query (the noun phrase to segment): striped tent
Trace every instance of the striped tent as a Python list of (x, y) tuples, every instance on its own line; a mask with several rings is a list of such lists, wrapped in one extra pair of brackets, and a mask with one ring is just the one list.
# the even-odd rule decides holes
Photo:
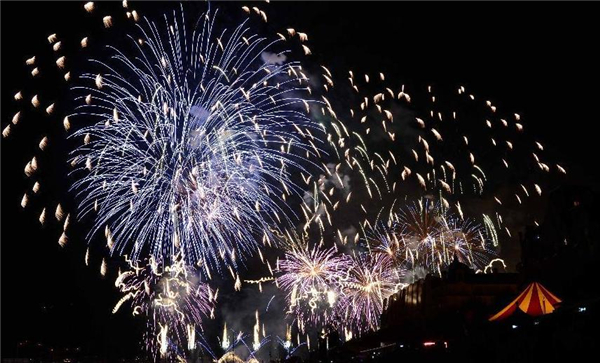
[(518, 308), (525, 313), (532, 316), (537, 316), (551, 313), (555, 310), (555, 306), (562, 301), (540, 284), (535, 282), (527, 286), (527, 288), (512, 302), (496, 314), (488, 319), (490, 321), (495, 321), (503, 319), (513, 314), (516, 310)]

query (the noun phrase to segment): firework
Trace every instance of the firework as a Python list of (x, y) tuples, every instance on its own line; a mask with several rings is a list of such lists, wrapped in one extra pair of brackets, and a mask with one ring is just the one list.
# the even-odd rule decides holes
[[(258, 312), (256, 312), (255, 323), (252, 335), (246, 334), (240, 331), (236, 334), (232, 343), (229, 339), (228, 336), (227, 324), (224, 325), (223, 336), (221, 342), (221, 346), (225, 353), (216, 361), (221, 362), (256, 362), (255, 353), (266, 344), (270, 341), (268, 338), (264, 336), (264, 331), (262, 341), (260, 337), (260, 333)], [(243, 352), (247, 357), (246, 361), (238, 356)], [(252, 337), (252, 342), (250, 345), (245, 341), (251, 337)]]
[[(216, 293), (205, 283), (215, 271), (230, 271), (241, 288), (240, 267), (251, 254), (277, 242), (276, 234), (299, 221), (292, 198), (304, 198), (304, 190), (297, 183), (301, 176), (325, 172), (322, 164), (323, 126), (308, 117), (312, 104), (308, 79), (294, 57), (311, 53), (305, 44), (292, 51), (292, 37), (264, 37), (250, 31), (251, 18), (232, 28), (221, 23), (215, 10), (206, 12), (189, 24), (182, 7), (159, 24), (148, 20), (124, 3), (129, 29), (126, 36), (114, 33), (114, 42), (105, 46), (92, 37), (77, 38), (76, 47), (59, 33), (47, 36), (53, 57), (51, 68), (39, 64), (43, 58), (29, 57), (25, 63), (32, 76), (58, 86), (69, 82), (68, 90), (51, 100), (25, 88), (12, 97), (24, 108), (39, 108), (39, 114), (58, 122), (47, 123), (70, 133), (70, 141), (51, 138), (58, 133), (45, 131), (36, 139), (36, 151), (58, 153), (70, 148), (68, 161), (73, 170), (68, 181), (76, 201), (42, 207), (39, 222), (45, 225), (57, 219), (63, 230), (58, 240), (61, 247), (73, 240), (66, 228), (77, 220), (85, 220), (88, 244), (97, 243), (104, 235), (106, 250), (113, 256), (127, 256), (128, 271), (118, 275), (116, 286), (124, 295), (114, 308), (114, 313), (129, 305), (133, 314), (148, 318), (147, 346), (154, 356), (182, 357), (202, 344), (202, 320), (214, 316)], [(22, 207), (38, 206), (32, 199), (51, 190), (41, 187), (47, 168), (39, 168), (40, 155), (33, 156), (24, 168), (25, 176), (37, 178), (21, 200)], [(123, 23), (119, 14), (107, 14), (91, 1), (83, 7), (110, 33)], [(3, 130), (3, 137), (11, 137), (29, 113), (17, 112)], [(98, 269), (103, 277), (108, 276), (112, 258), (103, 255)], [(91, 252), (103, 249), (87, 248), (84, 262), (89, 265)], [(262, 21), (267, 21), (266, 13), (253, 6)], [(299, 43), (306, 43), (308, 36), (298, 32)], [(64, 209), (64, 205), (78, 208), (74, 212)], [(66, 52), (75, 48), (86, 55)], [(252, 345), (264, 344), (264, 326), (262, 339)], [(51, 159), (63, 160), (63, 154)]]
[(430, 272), (440, 274), (455, 257), (461, 262), (466, 264), (475, 269), (483, 268), (489, 261), (494, 254), (492, 241), (487, 230), (473, 220), (456, 217), (439, 203), (424, 199), (410, 207), (404, 208), (397, 217), (399, 222), (404, 228), (398, 238), (403, 242), (406, 257), (413, 267), (421, 267)]
[(237, 356), (234, 352), (227, 352), (221, 357), (217, 360), (217, 363), (245, 363), (245, 361)]
[(339, 308), (343, 323), (342, 328), (348, 330), (354, 330), (358, 332), (363, 332), (369, 330), (375, 330), (379, 328), (381, 314), (384, 308), (384, 300), (388, 298), (403, 286), (401, 282), (402, 278), (398, 270), (394, 268), (392, 259), (384, 254), (361, 254), (352, 259), (353, 265), (347, 272), (346, 276), (341, 280), (342, 290), (344, 297), (343, 302)]
[(289, 338), (283, 339), (279, 337), (277, 337), (277, 342), (286, 352), (286, 359), (290, 359), (296, 352), (299, 348), (303, 347), (307, 343), (300, 343), (299, 345), (295, 346), (293, 344), (291, 340), (291, 335), (290, 333)]
[(185, 265), (184, 261), (180, 259), (173, 264), (165, 267), (151, 258), (148, 264), (142, 265), (128, 261), (130, 269), (120, 274), (114, 283), (123, 295), (113, 309), (113, 313), (117, 313), (124, 304), (130, 305), (133, 316), (141, 315), (147, 319), (147, 330), (144, 345), (152, 355), (166, 356), (171, 352), (180, 356), (185, 356), (184, 347), (190, 352), (197, 348), (197, 332), (202, 330), (202, 324), (205, 318), (211, 315), (216, 295), (208, 285), (200, 281), (200, 273)]
[[(118, 49), (110, 44), (105, 47), (107, 55), (88, 61), (68, 61), (75, 56), (60, 54), (70, 43), (55, 33), (48, 37), (56, 62), (55, 72), (46, 79), (56, 82), (55, 74), (75, 84), (54, 103), (31, 91), (31, 106), (45, 109), (48, 118), (60, 117), (73, 142), (83, 141), (82, 145), (72, 147), (69, 163), (73, 167), (71, 189), (76, 195), (77, 220), (85, 219), (93, 224), (87, 236), (89, 244), (104, 230), (110, 230), (111, 240), (106, 242), (112, 255), (128, 255), (132, 261), (143, 261), (150, 257), (168, 264), (174, 255), (181, 255), (188, 265), (200, 266), (208, 278), (213, 271), (235, 270), (260, 247), (275, 243), (274, 232), (298, 219), (289, 198), (303, 196), (304, 192), (296, 183), (300, 173), (309, 174), (324, 167), (317, 161), (321, 154), (322, 126), (308, 117), (311, 101), (308, 80), (297, 61), (290, 60), (295, 54), (290, 39), (270, 38), (250, 32), (250, 17), (232, 29), (226, 29), (213, 10), (203, 14), (189, 27), (183, 8), (160, 24), (141, 18), (135, 10), (127, 10), (128, 19), (136, 23), (134, 30), (124, 38), (132, 42)], [(3, 131), (3, 137), (12, 136), (24, 113), (18, 111)], [(39, 173), (37, 155), (23, 169), (29, 178)], [(39, 151), (46, 151), (50, 141), (45, 134), (38, 141)], [(120, 17), (104, 15), (102, 25), (111, 26)], [(25, 61), (38, 74), (36, 56)], [(95, 14), (98, 6), (88, 2), (84, 9)], [(86, 36), (80, 44), (89, 53), (90, 41)], [(14, 94), (15, 101), (24, 100), (23, 91)], [(259, 10), (260, 18), (266, 21), (266, 14)], [(28, 195), (22, 205), (31, 205)], [(36, 180), (35, 193), (41, 188)]]
[[(53, 56), (52, 69), (59, 73), (59, 81), (73, 84), (66, 99), (50, 100), (43, 92), (17, 91), (13, 99), (51, 119), (81, 145), (71, 148), (70, 161), (77, 213), (64, 209), (72, 203), (47, 205), (38, 211), (40, 224), (61, 223), (62, 230), (58, 242), (62, 248), (76, 239), (66, 229), (77, 219), (86, 219), (92, 225), (86, 238), (91, 245), (104, 233), (106, 248), (114, 256), (127, 255), (128, 271), (119, 274), (115, 285), (124, 294), (112, 312), (130, 306), (132, 314), (147, 317), (146, 345), (154, 356), (179, 360), (202, 345), (202, 327), (207, 317), (213, 317), (217, 293), (206, 284), (214, 272), (230, 271), (236, 291), (242, 289), (242, 280), (259, 286), (273, 280), (286, 296), (289, 314), (295, 321), (287, 327), (285, 339), (277, 338), (290, 356), (294, 352), (290, 327), (295, 323), (307, 342), (301, 344), (298, 332), (296, 348), (310, 345), (310, 333), (335, 328), (349, 341), (357, 333), (378, 329), (385, 300), (409, 282), (408, 276), (418, 270), (439, 274), (455, 259), (485, 273), (500, 259), (491, 260), (502, 232), (511, 235), (498, 210), (544, 195), (540, 180), (524, 180), (513, 196), (497, 192), (505, 170), (518, 175), (520, 169), (567, 173), (565, 167), (547, 162), (542, 143), (522, 137), (525, 131), (520, 115), (503, 113), (494, 103), (476, 97), (460, 87), (450, 102), (443, 101), (429, 86), (424, 97), (416, 90), (385, 85), (384, 73), (356, 76), (349, 72), (350, 97), (332, 97), (335, 77), (328, 68), (322, 66), (322, 89), (310, 89), (308, 79), (289, 46), (296, 36), (300, 44), (296, 53), (309, 56), (308, 35), (290, 28), (271, 39), (251, 32), (248, 21), (228, 29), (220, 25), (216, 12), (208, 11), (190, 28), (182, 9), (158, 24), (143, 18), (124, 1), (124, 12), (136, 31), (127, 34), (131, 44), (105, 47), (110, 56), (81, 63), (64, 54), (70, 43), (55, 33), (47, 37)], [(268, 340), (257, 310), (252, 334), (229, 340), (225, 325), (221, 344), (226, 353), (220, 360), (243, 361), (228, 350), (238, 342), (247, 348), (251, 358)], [(34, 179), (20, 201), (23, 208), (35, 206), (44, 172), (38, 154), (29, 159), (23, 172)], [(245, 281), (240, 266), (256, 252), (273, 277)], [(123, 19), (97, 9), (102, 5), (89, 2), (82, 7), (107, 31), (114, 31)], [(493, 200), (493, 211), (471, 217), (468, 202), (474, 197)], [(52, 72), (40, 62), (44, 57), (26, 59), (28, 73), (38, 81)], [(3, 138), (12, 135), (27, 122), (28, 112), (17, 112), (3, 129)], [(45, 131), (36, 138), (36, 152), (45, 152), (61, 142)], [(266, 246), (285, 247), (275, 270), (261, 251)], [(288, 247), (280, 236), (298, 225), (304, 234)], [(89, 52), (96, 47), (95, 39), (84, 37), (77, 40), (75, 48)], [(245, 12), (267, 23), (267, 14), (258, 7), (241, 7)], [(359, 220), (348, 228), (334, 227), (341, 217)], [(98, 271), (105, 277), (112, 260), (104, 255)], [(389, 216), (372, 218), (382, 204), (389, 208)], [(467, 107), (476, 107), (479, 115), (470, 118)], [(409, 207), (396, 207), (402, 198)], [(91, 261), (88, 247), (84, 262)], [(320, 238), (318, 243), (303, 242)]]
[(367, 237), (363, 243), (375, 254), (382, 254), (390, 258), (397, 269), (417, 273), (421, 270), (439, 275), (456, 258), (459, 262), (463, 263), (476, 270), (482, 269), (494, 257), (495, 251), (494, 246), (495, 230), (492, 224), (480, 224), (471, 219), (464, 219), (454, 215), (440, 203), (427, 199), (422, 199), (417, 202), (390, 213), (389, 219), (385, 224), (381, 221), (372, 228), (368, 228), (364, 233)]
[(347, 256), (337, 253), (334, 248), (324, 249), (307, 243), (292, 248), (286, 252), (284, 258), (278, 261), (276, 284), (286, 293), (289, 309), (288, 313), (292, 313), (300, 322), (301, 331), (307, 323), (313, 326), (320, 326), (335, 322), (335, 313), (340, 293), (339, 282), (349, 268), (350, 260)]
[[(380, 72), (379, 77), (359, 76), (350, 71), (346, 84), (328, 69), (323, 66), (322, 86), (326, 99), (322, 112), (332, 120), (327, 140), (339, 158), (335, 165), (335, 171), (328, 174), (330, 179), (344, 178), (354, 180), (352, 193), (347, 189), (331, 189), (332, 195), (321, 195), (322, 202), (334, 210), (338, 207), (351, 208), (365, 212), (356, 216), (363, 219), (351, 222), (365, 224), (365, 218), (370, 219), (381, 206), (378, 201), (398, 199), (413, 201), (426, 197), (438, 200), (444, 208), (463, 216), (462, 207), (477, 199), (495, 199), (499, 204), (485, 213), (493, 215), (503, 213), (512, 208), (518, 208), (530, 198), (542, 195), (542, 181), (545, 185), (554, 170), (559, 177), (567, 171), (557, 163), (555, 169), (542, 153), (545, 149), (524, 126), (520, 114), (504, 112), (492, 102), (467, 93), (464, 86), (457, 87), (454, 94), (439, 93), (431, 86), (409, 89), (403, 85), (397, 86), (385, 81), (386, 77)], [(508, 226), (502, 224), (502, 218), (495, 218), (494, 228), (510, 237)], [(496, 194), (501, 187), (506, 189), (501, 196)], [(515, 186), (514, 192), (505, 187)], [(533, 176), (531, 170), (538, 170)], [(520, 182), (523, 190), (518, 189)]]
[(80, 217), (97, 210), (89, 237), (108, 226), (112, 232), (114, 253), (128, 253), (135, 260), (149, 256), (166, 261), (179, 252), (189, 265), (202, 264), (206, 270), (230, 266), (236, 269), (240, 260), (260, 248), (260, 241), (269, 245), (273, 240), (271, 227), (287, 222), (290, 211), (284, 202), (285, 197), (302, 194), (292, 180), (294, 170), (303, 170), (308, 157), (312, 157), (317, 149), (295, 130), (317, 129), (302, 110), (305, 102), (300, 95), (307, 94), (306, 80), (300, 75), (298, 63), (262, 61), (260, 56), (268, 53), (279, 41), (271, 41), (250, 33), (245, 23), (215, 39), (214, 13), (204, 14), (197, 28), (190, 31), (182, 17), (172, 19), (162, 26), (149, 22), (144, 26), (145, 46), (136, 46), (137, 54), (127, 54), (116, 50), (111, 62), (94, 61), (100, 68), (100, 74), (83, 74), (82, 81), (93, 81), (96, 87), (80, 86), (74, 88), (87, 96), (74, 115), (97, 121), (75, 131), (71, 137), (84, 139), (84, 144), (73, 151), (74, 159), (81, 160), (74, 174), (79, 178), (73, 185), (79, 197)]
[[(444, 260), (446, 246), (443, 242), (442, 236), (447, 227), (446, 214), (446, 210), (442, 208), (438, 204), (427, 199), (420, 201), (413, 206), (405, 209), (398, 215), (399, 223), (404, 226), (404, 233), (399, 237), (403, 244), (405, 257), (414, 266), (422, 266), (431, 270), (435, 267), (439, 267), (439, 262)], [(444, 254), (439, 254), (438, 248), (440, 248)]]
[(402, 238), (405, 231), (404, 225), (398, 222), (397, 215), (391, 214), (391, 219), (384, 221), (378, 221), (373, 224), (366, 223), (363, 227), (364, 243), (372, 254), (383, 254), (392, 260), (393, 264), (396, 268), (400, 268), (406, 264), (406, 245)]
[(458, 261), (467, 265), (475, 270), (483, 269), (495, 255), (492, 242), (487, 230), (479, 224), (471, 220), (462, 220), (452, 215), (447, 221), (448, 223), (447, 227), (442, 235), (442, 243), (448, 247), (445, 260), (445, 264), (449, 263), (451, 256), (456, 258)]

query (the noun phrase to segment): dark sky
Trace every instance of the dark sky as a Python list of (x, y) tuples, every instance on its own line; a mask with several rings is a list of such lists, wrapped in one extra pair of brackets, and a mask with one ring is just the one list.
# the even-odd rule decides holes
[[(522, 115), (555, 157), (570, 170), (570, 182), (598, 186), (599, 179), (596, 157), (599, 88), (600, 80), (598, 45), (599, 24), (592, 4), (447, 3), (285, 2), (265, 5), (271, 26), (277, 30), (288, 25), (308, 34), (314, 59), (342, 72), (351, 69), (361, 72), (383, 71), (390, 78), (416, 84), (465, 85), (497, 103)], [(63, 250), (56, 243), (58, 229), (39, 227), (36, 213), (22, 210), (19, 205), (23, 193), (29, 185), (23, 173), (23, 166), (30, 157), (31, 149), (15, 140), (28, 140), (23, 136), (2, 142), (2, 356), (15, 355), (17, 342), (28, 340), (55, 347), (82, 347), (87, 352), (104, 356), (126, 355), (136, 351), (141, 325), (125, 314), (111, 315), (110, 310), (119, 297), (113, 286), (113, 278), (100, 279), (96, 268), (85, 268), (83, 261), (83, 232)], [(81, 8), (81, 3), (70, 2), (58, 3), (2, 2), (2, 128), (9, 122), (16, 110), (12, 96), (29, 77), (23, 61), (47, 45), (46, 36), (57, 31), (84, 28), (89, 19)], [(142, 14), (163, 12), (173, 6), (159, 3), (136, 4)]]

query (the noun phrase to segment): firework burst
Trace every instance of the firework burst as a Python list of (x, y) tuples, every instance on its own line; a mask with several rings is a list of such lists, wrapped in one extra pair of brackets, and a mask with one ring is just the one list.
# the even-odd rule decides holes
[(442, 233), (443, 243), (448, 246), (448, 252), (446, 253), (445, 264), (449, 263), (450, 256), (455, 256), (459, 262), (463, 263), (476, 270), (482, 270), (490, 261), (495, 255), (491, 239), (487, 230), (479, 224), (472, 220), (462, 220), (455, 216), (451, 216), (448, 221), (447, 229)]
[(464, 219), (454, 215), (440, 203), (427, 199), (422, 199), (417, 202), (390, 213), (387, 223), (380, 221), (371, 228), (369, 224), (363, 233), (368, 237), (363, 242), (372, 253), (384, 255), (391, 259), (394, 265), (400, 270), (416, 272), (420, 270), (431, 273), (440, 274), (456, 257), (459, 262), (466, 264), (476, 270), (481, 270), (494, 257), (495, 253), (493, 238), (495, 231), (491, 225), (482, 225), (471, 219)]
[(335, 323), (335, 313), (340, 295), (339, 283), (351, 264), (348, 256), (339, 253), (333, 248), (324, 248), (316, 246), (310, 247), (307, 243), (287, 251), (283, 259), (278, 262), (276, 283), (286, 294), (290, 312), (298, 319), (302, 332), (306, 324), (313, 326), (324, 326), (331, 323)]
[(566, 171), (561, 165), (550, 162), (544, 153), (544, 147), (523, 123), (521, 115), (503, 110), (493, 102), (472, 94), (463, 86), (459, 86), (450, 95), (432, 86), (410, 88), (403, 85), (394, 85), (381, 73), (359, 75), (350, 71), (346, 82), (332, 71), (323, 67), (322, 82), (326, 103), (323, 114), (332, 118), (327, 140), (339, 157), (335, 170), (329, 173), (331, 181), (352, 180), (352, 193), (346, 187), (341, 194), (331, 187), (326, 190), (330, 195), (321, 197), (331, 201), (332, 210), (353, 208), (359, 211), (356, 215), (364, 225), (364, 219), (372, 219), (380, 207), (380, 201), (397, 199), (412, 202), (424, 198), (434, 198), (446, 209), (464, 218), (471, 212), (470, 203), (486, 199), (487, 224), (496, 228), (494, 240), (496, 246), (500, 237), (512, 237), (511, 227), (505, 224), (502, 215), (542, 195), (544, 185), (556, 177), (562, 178)]
[(343, 323), (341, 327), (347, 330), (361, 332), (379, 329), (380, 318), (384, 308), (384, 301), (397, 291), (403, 286), (400, 271), (394, 267), (393, 260), (386, 255), (380, 254), (360, 254), (352, 260), (352, 267), (347, 271), (346, 275), (340, 282), (342, 287), (343, 301), (339, 308)]
[(128, 261), (130, 269), (120, 274), (115, 282), (115, 286), (124, 294), (113, 309), (113, 313), (117, 313), (123, 305), (129, 305), (134, 316), (144, 316), (147, 320), (147, 328), (144, 346), (154, 356), (159, 355), (164, 357), (170, 355), (185, 356), (187, 352), (191, 352), (198, 348), (201, 336), (196, 337), (197, 332), (202, 332), (202, 323), (205, 318), (212, 316), (217, 294), (206, 284), (200, 281), (200, 276), (199, 272), (185, 265), (181, 259), (166, 267), (151, 258), (148, 264), (142, 265)]
[[(66, 247), (70, 239), (67, 228), (75, 221), (83, 220), (89, 245), (105, 237), (105, 245), (88, 247), (85, 257), (86, 266), (90, 261), (90, 252), (109, 251), (112, 256), (128, 256), (130, 270), (117, 278), (117, 287), (125, 294), (115, 307), (115, 313), (125, 304), (131, 304), (134, 314), (149, 317), (148, 345), (154, 353), (162, 355), (194, 349), (198, 330), (215, 298), (206, 283), (215, 272), (229, 271), (240, 286), (239, 268), (251, 254), (277, 242), (276, 234), (299, 222), (295, 210), (305, 193), (298, 183), (302, 176), (323, 172), (323, 126), (308, 118), (312, 105), (308, 80), (295, 56), (311, 54), (306, 44), (293, 50), (294, 38), (306, 43), (306, 34), (289, 30), (287, 36), (264, 37), (250, 31), (253, 16), (266, 23), (267, 15), (257, 7), (241, 7), (249, 16), (241, 24), (226, 28), (215, 11), (210, 10), (191, 22), (183, 6), (159, 23), (146, 19), (124, 2), (122, 14), (107, 15), (101, 5), (87, 4), (84, 9), (96, 20), (101, 6), (103, 14), (97, 24), (111, 33), (110, 37), (87, 36), (74, 42), (58, 33), (47, 37), (54, 58), (50, 67), (45, 67), (46, 57), (30, 57), (25, 62), (32, 76), (62, 90), (54, 100), (25, 88), (13, 95), (20, 108), (2, 134), (10, 138), (30, 113), (27, 108), (54, 121), (32, 130), (44, 133), (35, 141), (39, 152), (51, 152), (57, 163), (67, 159), (72, 170), (68, 184), (76, 199), (40, 207), (39, 222), (44, 225), (56, 220), (61, 224), (60, 247)], [(34, 185), (20, 200), (23, 208), (36, 208), (39, 195), (51, 191), (53, 198), (64, 193), (41, 186), (50, 173), (39, 165), (47, 160), (36, 153), (23, 169)], [(107, 276), (110, 259), (102, 255), (101, 274)], [(53, 137), (71, 134), (68, 142)], [(129, 28), (115, 34), (124, 21)], [(77, 206), (71, 213), (65, 206)]]
[(82, 75), (82, 82), (93, 82), (94, 86), (75, 86), (82, 104), (70, 118), (86, 119), (91, 125), (78, 128), (72, 136), (85, 142), (72, 153), (77, 179), (73, 187), (78, 192), (80, 217), (96, 212), (90, 238), (98, 231), (108, 229), (112, 237), (111, 252), (121, 254), (128, 253), (134, 261), (149, 256), (166, 261), (180, 253), (189, 265), (201, 264), (210, 277), (210, 269), (221, 270), (222, 266), (237, 268), (239, 261), (273, 240), (271, 229), (288, 222), (292, 213), (285, 202), (287, 197), (302, 194), (291, 178), (294, 171), (303, 171), (318, 149), (306, 135), (319, 131), (306, 115), (309, 105), (300, 95), (307, 95), (306, 79), (302, 74), (297, 63), (284, 61), (286, 51), (279, 52), (279, 61), (264, 60), (261, 55), (267, 54), (280, 40), (271, 41), (251, 33), (244, 23), (229, 32), (217, 33), (214, 12), (202, 15), (196, 28), (190, 30), (182, 18), (174, 17), (161, 26), (148, 21), (140, 27), (144, 41), (142, 46), (133, 40), (133, 54), (115, 50), (110, 62), (93, 61), (100, 73)]
[[(146, 345), (153, 355), (175, 360), (202, 346), (203, 320), (213, 316), (217, 294), (206, 283), (214, 272), (230, 271), (236, 291), (242, 288), (241, 266), (256, 251), (273, 276), (246, 282), (262, 284), (273, 279), (285, 294), (289, 312), (307, 342), (302, 344), (298, 332), (296, 348), (305, 345), (310, 349), (309, 334), (333, 327), (350, 339), (354, 333), (377, 329), (386, 299), (405, 285), (408, 274), (419, 269), (439, 275), (454, 259), (485, 272), (493, 267), (494, 247), (498, 247), (498, 232), (507, 231), (499, 210), (542, 195), (542, 183), (529, 177), (529, 170), (567, 172), (562, 166), (546, 161), (543, 144), (525, 135), (520, 114), (506, 112), (459, 87), (449, 103), (428, 87), (425, 96), (407, 88), (386, 86), (383, 73), (359, 76), (349, 72), (350, 97), (332, 96), (335, 76), (322, 66), (325, 94), (315, 102), (317, 92), (290, 49), (292, 37), (305, 43), (309, 36), (292, 28), (272, 39), (251, 32), (249, 20), (226, 30), (215, 11), (207, 11), (190, 27), (185, 13), (175, 11), (160, 24), (142, 17), (124, 1), (126, 20), (135, 27), (124, 42), (112, 38), (102, 55), (88, 62), (74, 62), (67, 52), (70, 42), (59, 34), (48, 35), (54, 73), (74, 86), (55, 100), (24, 88), (12, 96), (22, 107), (3, 128), (3, 138), (11, 137), (32, 115), (24, 107), (57, 122), (45, 123), (71, 133), (71, 140), (84, 143), (69, 149), (77, 211), (67, 210), (71, 203), (46, 205), (38, 210), (40, 224), (61, 223), (59, 246), (66, 247), (71, 239), (67, 228), (77, 219), (92, 224), (86, 239), (91, 243), (102, 233), (112, 256), (128, 255), (129, 270), (119, 274), (115, 285), (124, 294), (113, 310), (114, 314), (129, 305), (133, 314), (149, 318)], [(33, 184), (20, 200), (22, 208), (37, 208), (35, 199), (45, 192), (41, 154), (62, 143), (46, 130), (35, 139), (36, 153), (22, 169)], [(283, 244), (281, 236), (299, 225), (307, 235), (315, 231), (310, 224), (315, 224), (321, 239), (318, 244)], [(251, 356), (268, 341), (257, 311), (251, 344), (246, 346)], [(470, 220), (468, 202), (476, 198), (492, 200), (493, 211)], [(503, 175), (524, 173), (528, 178), (504, 195), (496, 194)], [(25, 61), (31, 76), (40, 81), (53, 72), (34, 56)], [(261, 250), (266, 246), (285, 247), (274, 271)], [(394, 199), (387, 220), (370, 224), (372, 212)], [(98, 24), (113, 33), (122, 19), (103, 13)], [(85, 37), (76, 41), (76, 49), (95, 50), (97, 39)], [(266, 22), (268, 16), (257, 7), (241, 7), (245, 12)], [(291, 323), (280, 343), (291, 354)], [(344, 230), (337, 222), (347, 217), (361, 220)], [(340, 245), (355, 243), (353, 255), (340, 253)], [(88, 13), (98, 14), (99, 5), (89, 2), (83, 6)], [(106, 276), (110, 258), (103, 256), (99, 271)], [(398, 210), (395, 203), (402, 198), (416, 203)], [(307, 55), (312, 52), (304, 43), (298, 50)], [(221, 358), (237, 359), (232, 351)], [(231, 343), (224, 334), (224, 350)], [(245, 341), (241, 334), (234, 342)], [(89, 262), (90, 247), (84, 261)]]

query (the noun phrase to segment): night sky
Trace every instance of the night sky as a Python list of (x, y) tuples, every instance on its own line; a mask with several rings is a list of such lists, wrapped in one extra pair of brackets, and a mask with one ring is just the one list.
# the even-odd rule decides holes
[[(589, 4), (447, 3), (276, 2), (265, 6), (271, 28), (293, 27), (308, 34), (314, 60), (344, 75), (349, 68), (358, 73), (381, 71), (401, 83), (451, 87), (461, 84), (504, 108), (518, 112), (544, 143), (553, 159), (569, 170), (569, 183), (599, 187), (600, 179), (596, 159), (599, 88), (600, 83), (597, 12)], [(85, 248), (82, 231), (63, 249), (56, 244), (58, 230), (54, 227), (41, 228), (37, 221), (38, 213), (20, 208), (21, 197), (29, 185), (22, 170), (32, 151), (32, 145), (22, 145), (18, 140), (27, 140), (24, 133), (18, 137), (2, 141), (2, 356), (15, 356), (18, 342), (27, 340), (53, 347), (71, 348), (80, 347), (89, 354), (112, 357), (136, 354), (143, 325), (140, 319), (134, 320), (127, 314), (111, 315), (111, 309), (120, 296), (114, 287), (112, 274), (102, 280), (97, 270), (98, 260), (86, 269), (83, 259)], [(58, 3), (2, 2), (2, 127), (8, 123), (18, 108), (11, 97), (31, 78), (23, 61), (47, 45), (46, 37), (53, 32), (66, 33), (68, 29), (84, 29), (89, 18), (82, 9), (82, 3), (70, 2)], [(143, 14), (160, 13), (173, 7), (162, 3), (131, 4)], [(191, 9), (203, 9), (204, 4), (195, 4)]]

